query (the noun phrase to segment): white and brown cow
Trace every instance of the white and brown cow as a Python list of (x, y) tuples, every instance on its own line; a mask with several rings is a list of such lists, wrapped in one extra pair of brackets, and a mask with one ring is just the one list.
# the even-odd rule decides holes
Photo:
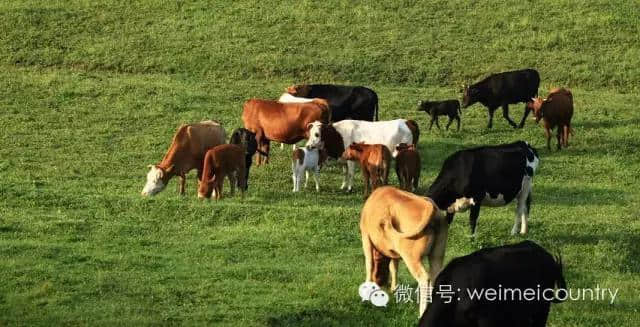
[[(414, 136), (405, 119), (395, 119), (397, 120), (370, 122), (369, 121), (349, 120), (344, 120), (330, 124), (323, 124), (317, 121), (310, 124), (309, 131), (308, 146), (316, 146), (322, 143), (327, 151), (328, 156), (332, 158), (337, 159), (341, 157), (347, 146), (354, 143), (377, 144), (381, 144), (387, 147), (390, 152), (394, 152), (396, 144), (403, 143), (412, 144)], [(353, 184), (353, 178), (356, 162), (348, 159), (346, 169), (344, 169), (345, 174), (341, 188), (351, 191)]]
[(193, 169), (197, 169), (197, 175), (199, 180), (201, 177), (204, 155), (208, 150), (218, 145), (226, 143), (226, 135), (222, 126), (216, 121), (207, 120), (197, 123), (183, 125), (179, 127), (173, 138), (171, 145), (160, 163), (153, 165), (149, 165), (150, 170), (147, 175), (147, 181), (141, 193), (144, 196), (152, 196), (162, 191), (173, 176), (180, 176), (180, 186), (179, 191), (181, 195), (185, 193), (185, 175)]

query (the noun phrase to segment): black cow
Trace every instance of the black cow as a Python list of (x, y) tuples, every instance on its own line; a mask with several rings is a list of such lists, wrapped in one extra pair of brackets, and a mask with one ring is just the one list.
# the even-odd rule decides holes
[(318, 84), (304, 84), (287, 87), (286, 92), (297, 97), (314, 98), (321, 98), (327, 100), (331, 109), (331, 121), (335, 122), (347, 119), (371, 121), (378, 121), (378, 97), (375, 91), (365, 87), (359, 86), (349, 86)]
[[(234, 130), (231, 136), (229, 143), (239, 145), (245, 149), (245, 179), (246, 183), (244, 188), (245, 192), (248, 187), (249, 173), (250, 168), (252, 164), (252, 158), (256, 151), (263, 155), (267, 156), (265, 153), (257, 148), (257, 144), (255, 134), (244, 128), (239, 128)], [(238, 187), (242, 187), (239, 184)]]
[[(433, 199), (440, 208), (447, 208), (461, 198), (472, 198), (475, 203), (470, 210), (470, 219), (471, 233), (475, 235), (475, 229), (481, 206), (504, 206), (517, 198), (516, 214), (515, 221), (511, 233), (515, 234), (520, 224), (520, 233), (524, 235), (527, 231), (527, 223), (530, 207), (533, 176), (539, 163), (539, 157), (535, 148), (523, 141), (518, 141), (513, 143), (494, 146), (485, 146), (458, 151), (450, 156), (445, 160), (438, 176), (427, 192), (427, 196)], [(449, 223), (453, 218), (453, 214), (448, 214)]]
[(558, 303), (566, 296), (556, 296), (555, 292), (562, 293), (561, 288), (566, 293), (566, 286), (560, 256), (556, 259), (543, 248), (531, 241), (524, 241), (516, 244), (483, 249), (468, 255), (454, 259), (441, 271), (435, 281), (431, 302), (419, 322), (418, 326), (439, 327), (474, 327), (487, 326), (500, 327), (529, 326), (534, 327), (545, 326), (549, 312), (551, 302)]
[[(481, 81), (470, 86), (463, 88), (463, 99), (462, 104), (464, 108), (479, 102), (488, 108), (489, 114), (488, 128), (492, 128), (493, 115), (496, 109), (501, 106), (503, 110), (503, 116), (513, 128), (519, 127), (509, 117), (508, 105), (517, 103), (530, 101), (532, 97), (537, 97), (540, 80), (539, 74), (536, 70), (530, 69), (523, 70), (504, 72), (490, 75)], [(519, 126), (521, 129), (530, 111), (525, 105), (525, 111)]]
[(434, 122), (439, 130), (440, 128), (438, 121), (438, 116), (445, 115), (449, 116), (449, 120), (446, 126), (447, 131), (454, 119), (456, 119), (457, 123), (457, 132), (460, 128), (460, 118), (459, 114), (461, 114), (460, 107), (458, 100), (446, 100), (444, 101), (420, 101), (418, 108), (418, 111), (423, 111), (430, 115), (431, 119), (429, 127), (430, 131)]

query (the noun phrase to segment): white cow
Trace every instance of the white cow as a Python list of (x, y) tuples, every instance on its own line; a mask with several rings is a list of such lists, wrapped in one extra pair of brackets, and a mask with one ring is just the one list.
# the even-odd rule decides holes
[[(385, 145), (392, 153), (398, 143), (402, 143), (413, 144), (413, 135), (411, 130), (407, 125), (407, 120), (403, 119), (395, 119), (397, 120), (371, 122), (367, 121), (353, 120), (344, 120), (330, 124), (323, 124), (317, 121), (310, 124), (309, 138), (306, 145), (314, 147), (322, 142), (330, 157), (337, 159), (341, 157), (346, 147), (353, 143), (378, 144)], [(352, 161), (347, 161), (344, 178), (340, 189), (347, 188), (348, 192), (352, 190), (356, 162)]]

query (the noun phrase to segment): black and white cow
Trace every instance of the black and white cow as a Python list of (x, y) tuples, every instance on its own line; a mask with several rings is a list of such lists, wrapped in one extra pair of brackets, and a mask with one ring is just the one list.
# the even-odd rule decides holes
[[(471, 233), (475, 235), (475, 229), (481, 206), (504, 206), (515, 200), (517, 201), (515, 221), (511, 233), (516, 234), (519, 226), (521, 235), (527, 233), (527, 221), (530, 207), (533, 178), (539, 163), (539, 157), (535, 148), (523, 141), (518, 141), (513, 143), (494, 146), (483, 146), (459, 151), (446, 158), (438, 176), (427, 192), (427, 196), (433, 199), (440, 208), (447, 208), (459, 199), (466, 198), (472, 198), (476, 204), (470, 208), (470, 221)], [(448, 218), (450, 223), (453, 218), (451, 213)]]
[(535, 70), (531, 69), (523, 69), (525, 70), (512, 71), (493, 74), (487, 77), (481, 81), (463, 88), (463, 99), (462, 104), (465, 109), (478, 101), (488, 108), (489, 113), (488, 128), (492, 128), (493, 114), (498, 107), (502, 106), (503, 112), (503, 116), (513, 128), (519, 127), (522, 128), (530, 110), (526, 105), (524, 114), (519, 126), (514, 123), (509, 116), (508, 105), (524, 102), (529, 102), (531, 98), (537, 96), (540, 79), (539, 73)]
[(562, 263), (559, 257), (556, 259), (543, 248), (531, 241), (524, 241), (516, 244), (482, 249), (466, 256), (453, 259), (439, 274), (435, 281), (431, 301), (419, 322), (419, 326), (437, 327), (516, 326), (545, 326), (550, 309), (551, 302), (555, 303), (562, 302), (563, 296), (556, 295), (566, 291), (566, 284), (563, 274)]
[(229, 144), (235, 144), (240, 146), (245, 149), (245, 182), (245, 191), (248, 186), (249, 176), (249, 171), (252, 164), (252, 158), (255, 153), (258, 152), (261, 154), (266, 156), (265, 153), (257, 149), (257, 142), (255, 137), (256, 135), (250, 131), (244, 128), (239, 128), (234, 130), (232, 134), (230, 139)]
[(371, 121), (378, 121), (378, 97), (375, 91), (365, 87), (359, 86), (349, 86), (325, 84), (301, 84), (291, 86), (286, 89), (286, 92), (296, 97), (309, 98), (321, 98), (328, 101), (331, 112), (331, 121), (336, 122), (347, 119)]

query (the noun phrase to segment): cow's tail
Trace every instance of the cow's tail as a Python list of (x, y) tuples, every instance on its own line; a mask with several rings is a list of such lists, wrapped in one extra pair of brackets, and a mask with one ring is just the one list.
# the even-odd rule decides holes
[[(398, 237), (403, 238), (411, 238), (423, 232), (426, 227), (430, 224), (433, 219), (438, 218), (434, 215), (432, 210), (423, 210), (419, 223), (409, 230), (401, 232), (397, 231), (393, 225), (391, 219), (386, 219), (386, 229), (393, 233)], [(433, 207), (436, 211), (438, 209), (434, 202)]]
[(420, 133), (419, 131), (419, 127), (416, 121), (412, 120), (406, 120), (406, 122), (405, 123), (411, 132), (412, 136), (412, 143), (413, 145), (417, 145), (419, 138)]
[[(567, 291), (566, 282), (564, 278), (563, 271), (562, 257), (559, 253), (555, 258), (556, 268), (557, 266), (556, 273), (556, 277), (555, 284), (557, 291), (556, 289), (556, 294), (559, 290), (563, 290), (566, 294)], [(552, 301), (554, 303), (560, 303), (564, 301), (563, 299), (559, 299), (557, 294)]]

